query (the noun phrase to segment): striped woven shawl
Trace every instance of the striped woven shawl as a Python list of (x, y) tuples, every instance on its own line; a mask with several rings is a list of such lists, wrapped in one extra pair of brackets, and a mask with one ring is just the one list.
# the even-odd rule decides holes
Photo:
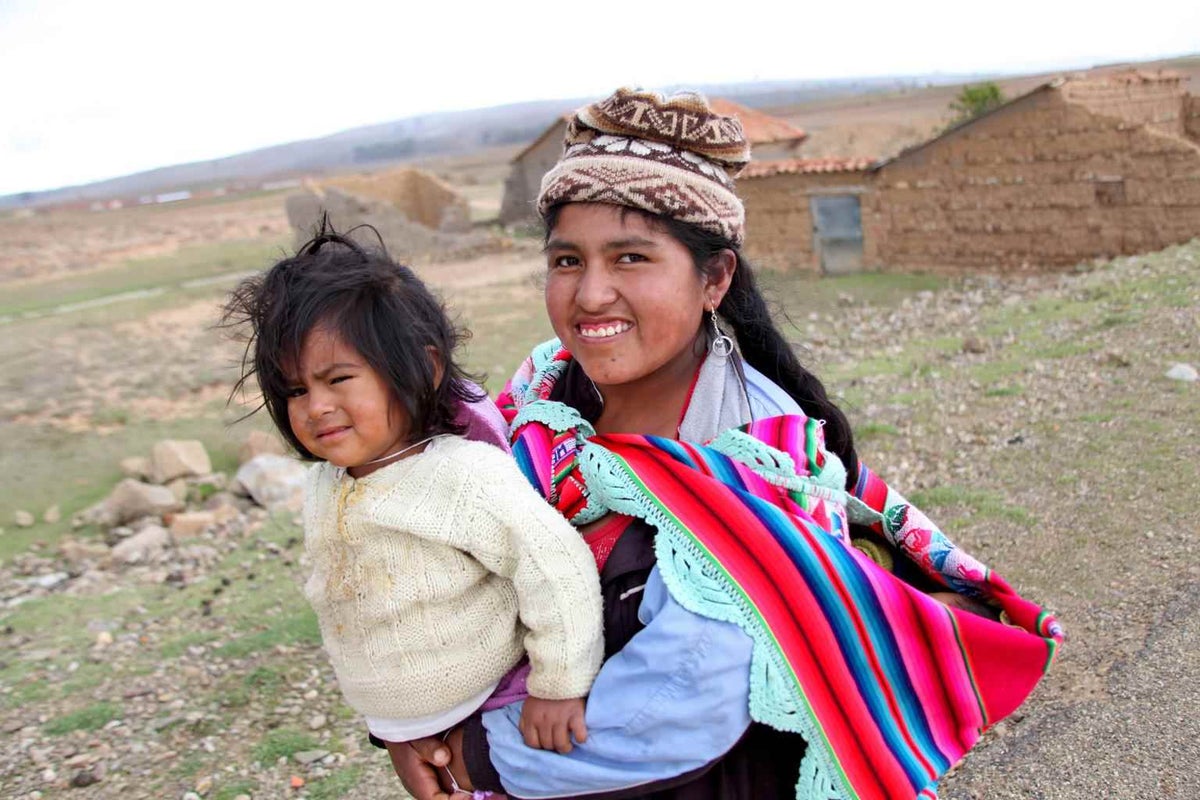
[[(724, 433), (704, 446), (642, 435), (598, 435), (573, 409), (546, 398), (570, 356), (560, 349), (536, 352), (499, 399), (511, 427), (514, 456), (533, 484), (573, 522), (580, 525), (614, 511), (644, 519), (656, 528), (657, 564), (673, 597), (692, 612), (739, 624), (756, 642), (751, 671), (751, 717), (761, 722), (803, 735), (807, 743), (796, 792), (800, 800), (934, 798), (938, 779), (969, 750), (985, 729), (1013, 711), (1035, 686), (1052, 658), (1062, 633), (1054, 619), (948, 540), (917, 510), (864, 467), (855, 493), (844, 491), (845, 471), (837, 457), (824, 449), (820, 422), (800, 416), (775, 417)], [(895, 577), (849, 544), (847, 521), (870, 524), (940, 584), (1001, 609), (1012, 624), (1006, 625), (945, 606)]]

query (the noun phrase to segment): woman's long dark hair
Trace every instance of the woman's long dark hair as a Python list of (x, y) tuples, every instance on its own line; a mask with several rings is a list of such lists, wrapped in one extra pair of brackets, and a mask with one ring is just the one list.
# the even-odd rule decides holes
[[(844, 413), (829, 397), (821, 380), (804, 367), (775, 325), (766, 302), (758, 287), (751, 267), (734, 244), (723, 236), (680, 221), (623, 206), (622, 213), (635, 213), (647, 220), (652, 226), (669, 234), (688, 250), (697, 268), (707, 274), (719, 253), (728, 249), (736, 255), (737, 263), (730, 286), (717, 311), (731, 328), (742, 355), (748, 363), (784, 390), (801, 408), (806, 416), (825, 421), (824, 431), (826, 446), (841, 459), (847, 471), (847, 488), (852, 489), (857, 481), (858, 463), (851, 427)], [(547, 210), (544, 221), (548, 238), (564, 205), (558, 205)]]

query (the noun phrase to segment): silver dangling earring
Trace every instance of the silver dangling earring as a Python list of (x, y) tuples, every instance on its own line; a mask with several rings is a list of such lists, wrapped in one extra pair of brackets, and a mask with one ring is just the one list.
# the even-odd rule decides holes
[(718, 324), (715, 310), (709, 310), (710, 320), (713, 331), (713, 338), (710, 345), (711, 352), (716, 356), (724, 358), (730, 356), (734, 350), (734, 343), (732, 339), (721, 330)]

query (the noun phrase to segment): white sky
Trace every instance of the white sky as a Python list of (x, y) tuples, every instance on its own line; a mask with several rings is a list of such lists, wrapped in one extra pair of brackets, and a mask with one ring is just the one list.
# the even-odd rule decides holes
[(808, 0), (655, 3), (642, 0), (519, 2), (512, 0), (343, 0), (267, 2), (252, 0), (45, 0), (0, 0), (0, 194), (87, 182), (163, 165), (205, 159), (423, 113), (546, 98), (602, 95), (620, 85), (659, 86), (761, 80), (977, 72), (1027, 72), (1200, 52), (1200, 3), (1195, 0), (1009, 0), (984, 4), (967, 0)]

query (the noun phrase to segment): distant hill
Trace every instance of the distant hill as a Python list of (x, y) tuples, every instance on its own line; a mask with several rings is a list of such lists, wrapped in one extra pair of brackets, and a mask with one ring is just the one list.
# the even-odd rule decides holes
[[(268, 147), (218, 159), (169, 166), (79, 186), (0, 196), (0, 208), (67, 203), (117, 197), (132, 198), (159, 192), (276, 180), (380, 163), (412, 160), (431, 156), (463, 154), (487, 147), (531, 141), (556, 117), (583, 104), (586, 97), (521, 103), (482, 109), (430, 114), (346, 130), (329, 136)], [(934, 75), (821, 81), (781, 81), (714, 85), (699, 87), (708, 94), (727, 97), (753, 108), (784, 107), (836, 97), (890, 92), (922, 86), (980, 80), (980, 76)]]

